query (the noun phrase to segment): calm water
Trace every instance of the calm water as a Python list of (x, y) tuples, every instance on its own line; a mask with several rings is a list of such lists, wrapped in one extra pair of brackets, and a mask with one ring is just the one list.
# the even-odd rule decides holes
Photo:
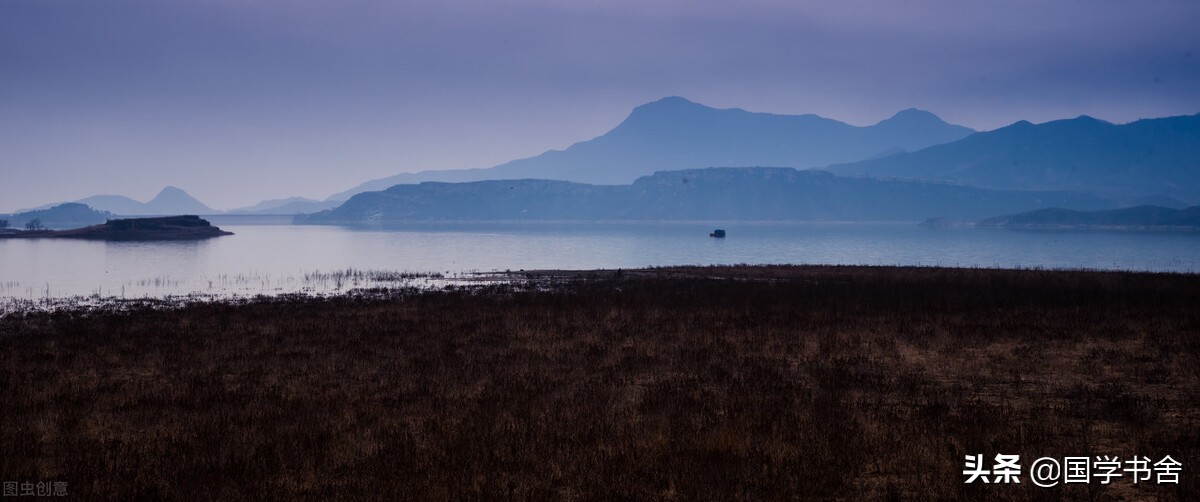
[(928, 228), (910, 224), (722, 224), (730, 236), (724, 240), (707, 237), (713, 224), (596, 224), (429, 224), (379, 230), (318, 226), (262, 225), (221, 225), (237, 235), (197, 242), (126, 243), (65, 240), (0, 240), (0, 298), (36, 299), (75, 296), (156, 297), (181, 294), (244, 295), (337, 290), (354, 286), (316, 274), (348, 269), (433, 272), (452, 275), (475, 271), (559, 268), (565, 269), (622, 268), (683, 264), (766, 264), (770, 263), (943, 265), (954, 266), (1081, 268), (1200, 272), (1200, 235), (1193, 233), (1145, 233), (1094, 231), (1022, 231), (963, 228)]

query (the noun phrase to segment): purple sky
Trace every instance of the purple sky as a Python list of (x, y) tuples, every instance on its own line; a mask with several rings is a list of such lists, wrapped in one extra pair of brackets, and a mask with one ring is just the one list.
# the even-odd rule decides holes
[(0, 0), (0, 211), (110, 192), (148, 200), (165, 184), (178, 185), (217, 209), (250, 205), (262, 199), (298, 195), (320, 199), (369, 179), (406, 171), (487, 166), (597, 136), (618, 123), (636, 105), (672, 94), (710, 105), (780, 113), (813, 113), (860, 125), (874, 123), (910, 106), (930, 110), (946, 120), (984, 130), (1025, 119), (1037, 122), (1086, 114), (1117, 122), (1200, 112), (1200, 3), (1195, 0), (1079, 0), (1075, 1), (853, 0), (835, 2), (668, 0), (547, 1), (215, 0)]

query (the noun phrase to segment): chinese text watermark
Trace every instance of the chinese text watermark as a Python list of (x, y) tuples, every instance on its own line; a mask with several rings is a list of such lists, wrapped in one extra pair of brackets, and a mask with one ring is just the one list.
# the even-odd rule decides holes
[(67, 488), (68, 488), (67, 482), (63, 481), (40, 481), (36, 482), (28, 481), (21, 482), (15, 481), (3, 481), (1, 491), (3, 497), (63, 497), (68, 496)]
[[(1087, 484), (1092, 483), (1109, 484), (1120, 478), (1128, 477), (1134, 483), (1178, 484), (1183, 464), (1168, 455), (1154, 463), (1149, 457), (1139, 456), (1124, 460), (1116, 456), (1096, 456), (1040, 457), (1028, 465), (1028, 480), (1036, 486), (1048, 488), (1064, 484)], [(998, 454), (988, 460), (983, 454), (965, 455), (965, 464), (963, 472), (965, 483), (1010, 484), (1021, 484), (1023, 476), (1020, 455)]]

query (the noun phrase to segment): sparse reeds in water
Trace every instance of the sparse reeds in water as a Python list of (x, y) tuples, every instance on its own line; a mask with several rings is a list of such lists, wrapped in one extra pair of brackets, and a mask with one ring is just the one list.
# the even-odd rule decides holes
[(393, 271), (381, 270), (367, 270), (349, 268), (327, 272), (318, 271), (304, 272), (303, 281), (307, 284), (322, 290), (340, 291), (350, 288), (371, 288), (384, 287), (389, 285), (400, 286), (406, 285), (418, 279), (440, 279), (444, 278), (443, 274), (436, 272)]
[(351, 268), (332, 272), (304, 272), (297, 274), (278, 274), (247, 272), (232, 274), (201, 275), (191, 278), (183, 278), (166, 275), (128, 279), (115, 283), (103, 283), (93, 288), (81, 291), (79, 295), (65, 294), (48, 282), (37, 287), (13, 281), (0, 282), (0, 298), (20, 297), (39, 300), (45, 305), (67, 307), (72, 304), (68, 300), (77, 296), (85, 296), (88, 304), (100, 301), (133, 298), (156, 298), (163, 299), (177, 297), (206, 298), (216, 300), (244, 297), (301, 294), (320, 296), (342, 294), (359, 290), (377, 291), (388, 289), (406, 290), (413, 287), (439, 288), (446, 278), (441, 272), (361, 270)]

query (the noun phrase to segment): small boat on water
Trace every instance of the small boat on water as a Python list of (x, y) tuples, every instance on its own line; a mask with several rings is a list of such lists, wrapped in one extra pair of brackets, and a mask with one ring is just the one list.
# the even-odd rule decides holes
[(725, 238), (726, 236), (726, 231), (722, 229), (716, 229), (710, 233), (710, 237), (719, 238)]

